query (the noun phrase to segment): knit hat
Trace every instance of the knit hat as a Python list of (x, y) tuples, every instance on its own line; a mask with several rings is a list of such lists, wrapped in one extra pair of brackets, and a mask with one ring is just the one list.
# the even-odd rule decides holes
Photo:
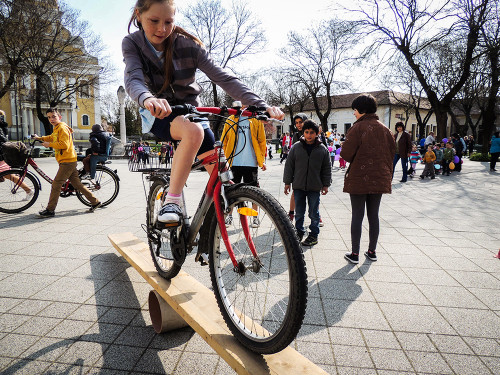
[(104, 130), (101, 124), (96, 124), (92, 126), (92, 132), (104, 132)]

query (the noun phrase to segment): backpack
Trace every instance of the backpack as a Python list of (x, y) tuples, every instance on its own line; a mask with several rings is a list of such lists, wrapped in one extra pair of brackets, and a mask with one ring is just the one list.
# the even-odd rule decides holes
[(109, 156), (110, 156), (111, 152), (111, 144), (112, 136), (108, 134), (108, 136), (106, 138), (106, 155)]
[(24, 143), (20, 142), (4, 142), (1, 147), (2, 147), (2, 151), (4, 160), (9, 166), (14, 167), (23, 167), (25, 164), (28, 157), (29, 153), (28, 149)]

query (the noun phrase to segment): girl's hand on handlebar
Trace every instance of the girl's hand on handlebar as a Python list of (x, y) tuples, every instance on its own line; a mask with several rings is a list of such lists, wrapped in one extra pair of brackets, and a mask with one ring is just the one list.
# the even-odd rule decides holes
[(172, 111), (170, 106), (167, 100), (153, 97), (144, 100), (144, 107), (150, 111), (151, 115), (159, 119), (162, 119), (170, 115)]
[(279, 107), (268, 107), (266, 110), (267, 114), (268, 113), (270, 118), (273, 118), (279, 120), (283, 120), (285, 117), (285, 115)]

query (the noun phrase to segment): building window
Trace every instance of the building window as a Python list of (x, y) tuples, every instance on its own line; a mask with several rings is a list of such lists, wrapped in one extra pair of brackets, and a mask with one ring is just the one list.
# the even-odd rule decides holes
[(89, 116), (87, 115), (83, 115), (82, 118), (82, 125), (85, 126), (89, 126)]
[(351, 127), (351, 123), (345, 123), (344, 126), (344, 134), (347, 134), (348, 131)]
[(87, 81), (83, 81), (81, 84), (79, 90), (81, 99), (82, 98), (89, 98), (90, 96), (90, 87)]

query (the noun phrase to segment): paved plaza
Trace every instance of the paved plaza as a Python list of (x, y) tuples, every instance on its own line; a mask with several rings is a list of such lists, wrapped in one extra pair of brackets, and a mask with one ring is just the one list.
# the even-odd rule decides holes
[[(462, 172), (431, 180), (412, 179), (405, 184), (394, 182), (392, 194), (382, 198), (378, 261), (373, 263), (362, 258), (358, 266), (347, 263), (342, 257), (350, 248), (350, 197), (342, 192), (343, 172), (334, 167), (331, 191), (322, 198), (320, 210), (324, 224), (316, 247), (304, 249), (309, 277), (308, 309), (302, 329), (292, 346), (330, 374), (500, 374), (500, 260), (494, 257), (500, 249), (500, 173), (490, 175), (488, 164), (465, 160)], [(38, 219), (35, 214), (47, 203), (50, 186), (44, 181), (40, 198), (28, 211), (14, 215), (0, 214), (0, 374), (233, 374), (233, 370), (190, 328), (159, 335), (155, 334), (150, 321), (147, 302), (150, 286), (109, 244), (108, 233), (131, 232), (145, 241), (145, 197), (140, 173), (129, 173), (126, 161), (118, 160), (112, 162), (121, 179), (119, 196), (110, 206), (89, 214), (76, 197), (60, 199), (54, 219)], [(287, 210), (290, 198), (283, 194), (282, 167), (275, 156), (266, 172), (260, 172), (262, 187), (271, 192)], [(190, 214), (194, 212), (207, 177), (205, 173), (191, 173), (186, 190)], [(210, 287), (209, 269), (195, 264), (192, 254), (186, 261), (185, 271)], [(55, 159), (36, 159), (49, 176), (57, 170)], [(367, 223), (365, 218), (361, 249), (367, 249)], [(400, 165), (393, 181), (401, 179)]]

